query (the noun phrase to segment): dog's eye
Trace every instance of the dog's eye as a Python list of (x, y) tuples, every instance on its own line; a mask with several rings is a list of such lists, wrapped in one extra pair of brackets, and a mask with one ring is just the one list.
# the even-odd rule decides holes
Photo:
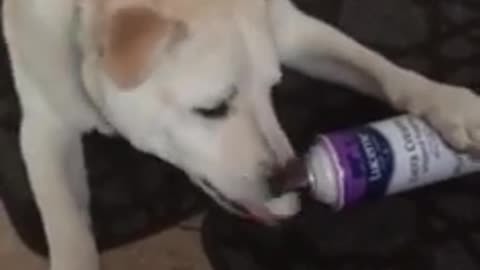
[(197, 114), (203, 117), (213, 119), (217, 119), (226, 117), (228, 115), (230, 108), (229, 104), (225, 101), (221, 103), (212, 108), (194, 108), (193, 111)]
[(217, 104), (216, 106), (207, 108), (199, 107), (193, 108), (193, 112), (196, 114), (201, 116), (205, 118), (214, 119), (220, 119), (226, 117), (229, 113), (231, 109), (231, 104), (233, 100), (234, 100), (238, 93), (238, 91), (236, 88), (232, 88), (229, 94), (225, 99), (218, 103)]

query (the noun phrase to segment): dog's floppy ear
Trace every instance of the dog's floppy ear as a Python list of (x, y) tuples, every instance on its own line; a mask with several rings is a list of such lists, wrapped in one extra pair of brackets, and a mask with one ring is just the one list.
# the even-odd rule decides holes
[(155, 51), (162, 46), (166, 46), (180, 26), (179, 22), (168, 19), (152, 8), (144, 6), (130, 6), (117, 9), (106, 19), (103, 32), (104, 38), (102, 45), (102, 58), (104, 69), (108, 75), (120, 89), (129, 89), (134, 87), (141, 83), (148, 75), (152, 68), (152, 63), (151, 59)]

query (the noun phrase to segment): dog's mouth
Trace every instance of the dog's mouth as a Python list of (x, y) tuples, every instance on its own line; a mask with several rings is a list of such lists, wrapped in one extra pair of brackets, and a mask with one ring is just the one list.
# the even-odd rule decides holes
[[(298, 210), (298, 203), (291, 193), (281, 198), (274, 199), (269, 202), (261, 203), (244, 200), (234, 200), (229, 198), (207, 180), (203, 179), (200, 182), (202, 187), (208, 191), (208, 193), (212, 194), (217, 201), (226, 208), (244, 219), (249, 220), (271, 226), (273, 225), (277, 225), (279, 221), (283, 220), (295, 214)], [(278, 207), (278, 201), (282, 199), (289, 201), (284, 202), (284, 207)]]
[(246, 217), (254, 221), (262, 223), (268, 225), (278, 225), (278, 223), (291, 217), (298, 213), (300, 209), (300, 204), (299, 199), (297, 194), (293, 193), (289, 193), (279, 197), (271, 200), (263, 204), (259, 204), (244, 202), (243, 204), (246, 209), (248, 209), (250, 216)]

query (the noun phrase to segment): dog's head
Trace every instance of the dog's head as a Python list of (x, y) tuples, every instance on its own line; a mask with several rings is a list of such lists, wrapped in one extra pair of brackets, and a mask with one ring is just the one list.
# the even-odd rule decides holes
[[(100, 70), (96, 81), (103, 90), (103, 108), (110, 122), (136, 147), (170, 162), (184, 170), (195, 182), (219, 203), (231, 211), (241, 214), (252, 214), (266, 218), (269, 214), (262, 205), (270, 198), (267, 180), (276, 168), (292, 156), (292, 151), (284, 134), (277, 123), (271, 103), (269, 89), (278, 77), (267, 78), (257, 74), (258, 70), (250, 63), (272, 61), (267, 57), (253, 60), (238, 19), (224, 7), (193, 6), (193, 1), (180, 1), (179, 4), (189, 2), (190, 8), (170, 7), (177, 12), (156, 6), (130, 5), (109, 10), (103, 18), (99, 56)], [(222, 3), (227, 1), (197, 1)], [(250, 40), (253, 44), (259, 40)]]

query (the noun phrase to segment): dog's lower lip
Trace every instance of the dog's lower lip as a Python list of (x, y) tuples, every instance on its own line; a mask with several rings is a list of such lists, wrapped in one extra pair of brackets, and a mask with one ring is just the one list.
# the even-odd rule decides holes
[(278, 222), (274, 219), (266, 219), (253, 215), (248, 217), (247, 218), (247, 219), (252, 221), (253, 222), (258, 223), (269, 226), (273, 226), (278, 224)]
[(250, 211), (241, 204), (231, 200), (221, 192), (207, 180), (203, 177), (201, 180), (202, 185), (207, 189), (214, 193), (219, 200), (228, 205), (233, 209), (237, 211), (243, 215), (251, 215)]
[(277, 224), (278, 219), (274, 214), (270, 212), (266, 206), (253, 203), (246, 201), (235, 201), (230, 199), (213, 186), (210, 182), (203, 178), (201, 181), (205, 188), (207, 188), (216, 194), (217, 198), (230, 206), (231, 208), (240, 213), (240, 215), (249, 220), (250, 220), (268, 225), (273, 225)]
[(246, 217), (251, 220), (268, 225), (273, 225), (277, 224), (277, 220), (278, 220), (276, 216), (270, 212), (266, 206), (260, 205), (255, 204), (246, 202), (241, 203), (248, 212), (249, 213)]

